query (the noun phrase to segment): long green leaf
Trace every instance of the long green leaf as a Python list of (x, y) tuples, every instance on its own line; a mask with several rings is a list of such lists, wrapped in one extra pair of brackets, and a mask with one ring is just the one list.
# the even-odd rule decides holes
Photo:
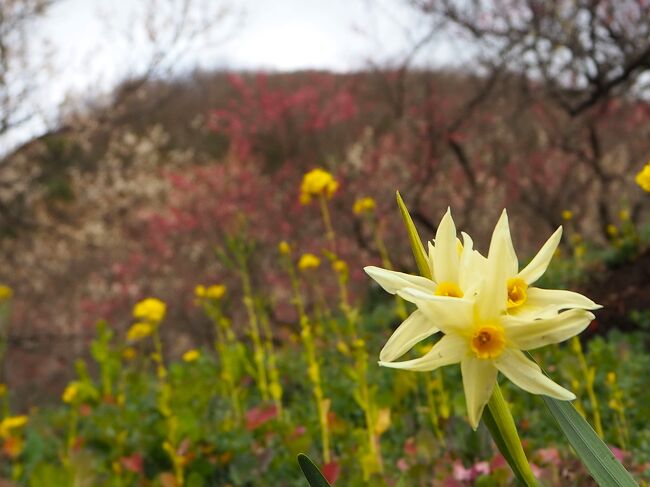
[(313, 462), (309, 458), (309, 457), (301, 453), (302, 454), (298, 454), (298, 462), (302, 471), (305, 476), (311, 487), (331, 487), (331, 486)]
[(406, 226), (409, 239), (415, 260), (421, 275), (430, 279), (432, 278), (431, 272), (425, 250), (416, 228), (405, 204), (399, 192), (396, 192), (396, 199), (403, 219)]
[(600, 487), (639, 487), (631, 475), (615, 457), (607, 445), (600, 439), (592, 428), (571, 403), (554, 399), (546, 396), (542, 396), (543, 400), (577, 455)]

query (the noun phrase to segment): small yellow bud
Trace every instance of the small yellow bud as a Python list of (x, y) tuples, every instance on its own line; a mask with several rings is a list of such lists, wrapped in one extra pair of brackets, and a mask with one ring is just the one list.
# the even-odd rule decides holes
[(210, 299), (217, 300), (222, 298), (225, 294), (227, 289), (225, 285), (220, 285), (216, 284), (210, 286), (206, 288), (205, 293), (205, 297)]
[(348, 267), (345, 261), (344, 261), (340, 259), (336, 259), (332, 264), (333, 269), (338, 273), (343, 275), (347, 275), (348, 273)]
[(629, 221), (630, 219), (630, 214), (629, 210), (625, 209), (619, 212), (619, 216), (620, 220), (625, 221)]
[(378, 411), (374, 429), (376, 434), (379, 436), (383, 434), (386, 430), (387, 431), (391, 424), (391, 412), (389, 408), (383, 408)]
[(308, 368), (308, 376), (312, 383), (316, 383), (320, 382), (320, 375), (319, 368), (317, 363), (312, 363)]
[(138, 322), (131, 326), (127, 333), (127, 341), (132, 342), (138, 341), (143, 339), (149, 336), (153, 333), (154, 329), (154, 325), (150, 323), (144, 322)]
[(19, 416), (10, 416), (3, 419), (0, 423), (0, 438), (8, 438), (10, 435), (12, 430), (20, 428), (26, 425), (28, 421), (28, 417), (24, 415)]
[(269, 391), (273, 399), (278, 400), (282, 398), (282, 395), (283, 391), (281, 386), (276, 381), (269, 386)]
[(191, 350), (186, 351), (182, 356), (183, 361), (190, 363), (190, 362), (194, 362), (200, 357), (200, 353), (199, 351), (195, 349), (191, 349)]
[(336, 346), (337, 346), (337, 350), (344, 355), (349, 355), (350, 351), (348, 346), (345, 342), (341, 341), (339, 341)]
[(7, 387), (5, 384), (1, 383), (0, 384), (0, 397), (4, 397), (7, 393)]
[(206, 291), (205, 286), (199, 284), (199, 285), (196, 286), (194, 292), (196, 297), (200, 298), (205, 297), (205, 295)]
[(370, 197), (364, 197), (356, 200), (353, 206), (353, 213), (356, 215), (360, 215), (364, 213), (372, 213), (376, 207), (376, 204), (374, 199)]
[(80, 384), (75, 381), (68, 384), (65, 389), (62, 395), (62, 401), (67, 404), (72, 403), (78, 395), (80, 387)]
[(132, 347), (126, 347), (122, 352), (122, 358), (127, 361), (133, 360), (136, 356), (137, 355), (137, 351)]
[(612, 238), (614, 238), (619, 234), (619, 230), (618, 229), (615, 225), (611, 224), (609, 224), (608, 226), (607, 224), (606, 230), (607, 234)]
[(612, 385), (616, 383), (616, 376), (615, 372), (609, 372), (606, 377), (608, 384)]
[(291, 251), (291, 248), (287, 241), (281, 241), (278, 245), (278, 249), (280, 254), (283, 255), (290, 255)]
[(570, 210), (563, 210), (561, 214), (563, 220), (568, 221), (570, 221), (573, 217), (574, 215), (572, 211)]
[(636, 176), (635, 180), (638, 185), (646, 192), (650, 192), (650, 160)]
[(312, 253), (307, 253), (302, 255), (298, 263), (298, 267), (301, 271), (305, 271), (305, 270), (318, 268), (320, 265), (320, 259)]
[(6, 285), (0, 285), (0, 302), (5, 301), (11, 299), (13, 295), (13, 291), (12, 288)]

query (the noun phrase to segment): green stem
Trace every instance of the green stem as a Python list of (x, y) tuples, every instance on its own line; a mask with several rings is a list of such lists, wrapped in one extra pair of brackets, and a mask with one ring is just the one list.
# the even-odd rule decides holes
[(519, 481), (528, 487), (537, 487), (538, 485), (524, 451), (520, 441), (514, 421), (508, 405), (501, 392), (499, 385), (497, 384), (488, 403), (488, 407), (483, 414), (483, 419), (490, 432), (493, 439)]

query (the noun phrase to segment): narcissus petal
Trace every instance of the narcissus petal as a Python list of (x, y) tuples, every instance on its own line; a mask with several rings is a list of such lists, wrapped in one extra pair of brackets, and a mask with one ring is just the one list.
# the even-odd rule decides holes
[(394, 361), (403, 355), (420, 341), (439, 331), (425, 315), (420, 310), (416, 310), (395, 330), (383, 348), (380, 353), (380, 360), (386, 362)]
[(526, 267), (520, 271), (517, 277), (522, 278), (526, 283), (530, 285), (542, 276), (546, 270), (559, 244), (562, 234), (562, 227), (559, 227), (552, 235), (542, 247), (536, 255)]
[(527, 358), (520, 350), (508, 349), (494, 362), (498, 370), (504, 374), (508, 379), (521, 388), (533, 394), (543, 394), (561, 400), (571, 400), (575, 399), (575, 395), (548, 378), (541, 370), (539, 366)]
[(522, 350), (532, 350), (550, 344), (559, 343), (578, 334), (585, 329), (594, 318), (593, 314), (585, 310), (579, 309), (573, 309), (561, 313), (553, 318), (534, 320), (528, 320), (511, 317), (503, 317), (502, 322), (506, 331), (507, 340), (516, 348)]
[(433, 346), (431, 350), (421, 357), (416, 359), (399, 362), (386, 362), (380, 361), (379, 365), (393, 368), (418, 371), (429, 371), (447, 365), (458, 363), (467, 355), (468, 347), (467, 341), (457, 335), (445, 335)]
[(472, 356), (468, 356), (461, 361), (461, 369), (469, 422), (473, 429), (476, 430), (484, 408), (489, 400), (495, 385), (498, 372), (492, 362), (476, 358)]

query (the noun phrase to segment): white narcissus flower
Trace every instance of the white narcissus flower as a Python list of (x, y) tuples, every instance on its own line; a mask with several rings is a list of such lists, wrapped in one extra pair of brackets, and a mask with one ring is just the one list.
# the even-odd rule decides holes
[(512, 315), (531, 318), (551, 317), (562, 310), (575, 308), (593, 310), (601, 307), (588, 298), (578, 293), (566, 290), (546, 289), (530, 286), (544, 274), (559, 244), (562, 234), (562, 226), (557, 229), (527, 266), (520, 271), (517, 257), (512, 242), (505, 210), (498, 224), (505, 234), (506, 244), (508, 254), (507, 263), (508, 267), (507, 282), (507, 312)]
[[(484, 260), (473, 248), (472, 240), (467, 234), (463, 234), (464, 245), (457, 239), (455, 226), (449, 208), (439, 224), (435, 239), (435, 245), (429, 244), (428, 260), (432, 279), (403, 273), (371, 266), (364, 269), (383, 289), (392, 294), (398, 294), (408, 301), (418, 304), (417, 300), (413, 300), (409, 295), (400, 293), (405, 289), (418, 290), (443, 302), (449, 302), (461, 299), (473, 299), (478, 282), (477, 272), (481, 267), (480, 260)], [(418, 308), (397, 328), (380, 353), (380, 361), (389, 362), (398, 359), (420, 341), (439, 331), (435, 318), (426, 315)]]
[[(388, 367), (422, 371), (429, 371), (445, 365), (460, 363), (470, 425), (476, 430), (484, 408), (492, 393), (499, 371), (522, 389), (535, 394), (543, 394), (562, 400), (573, 400), (575, 395), (549, 379), (533, 361), (529, 360), (523, 352), (566, 340), (583, 331), (595, 316), (584, 309), (570, 309), (557, 314), (558, 310), (575, 307), (571, 301), (560, 295), (564, 300), (559, 304), (551, 302), (543, 309), (555, 311), (545, 313), (541, 318), (533, 319), (530, 314), (515, 315), (509, 314), (509, 287), (506, 283), (515, 275), (528, 282), (534, 282), (544, 271), (551, 257), (546, 258), (549, 249), (557, 245), (552, 238), (526, 268), (517, 274), (518, 266), (509, 232), (507, 216), (505, 210), (493, 233), (487, 260), (473, 258), (464, 262), (461, 254), (459, 270), (478, 281), (476, 286), (465, 284), (474, 291), (472, 295), (453, 299), (435, 294), (435, 286), (427, 279), (409, 276), (400, 283), (392, 281), (392, 291), (417, 305), (423, 323), (434, 324), (444, 335), (427, 354), (417, 359), (399, 362), (381, 359), (380, 364)], [(399, 338), (400, 343), (414, 344), (415, 333)], [(368, 273), (377, 280), (377, 271)], [(475, 266), (474, 272), (462, 266)], [(395, 333), (406, 325), (406, 321)], [(440, 243), (436, 237), (436, 247)], [(591, 302), (590, 307), (598, 307)], [(466, 244), (463, 253), (469, 248)]]

